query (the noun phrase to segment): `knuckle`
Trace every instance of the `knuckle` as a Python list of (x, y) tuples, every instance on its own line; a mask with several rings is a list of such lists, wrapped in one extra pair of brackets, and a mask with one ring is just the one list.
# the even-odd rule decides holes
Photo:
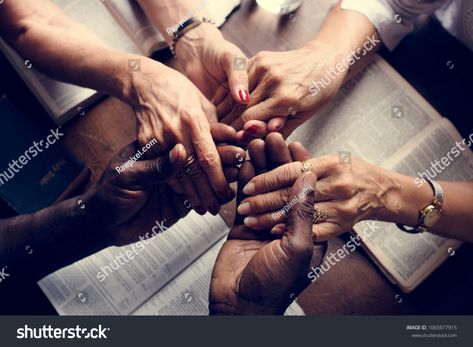
[(295, 212), (297, 212), (299, 218), (303, 220), (308, 220), (312, 221), (313, 220), (314, 212), (314, 208), (312, 203), (307, 199), (304, 200), (299, 202), (298, 207)]
[(199, 155), (199, 165), (204, 169), (208, 169), (216, 167), (219, 163), (218, 155), (215, 152), (208, 150), (200, 152)]

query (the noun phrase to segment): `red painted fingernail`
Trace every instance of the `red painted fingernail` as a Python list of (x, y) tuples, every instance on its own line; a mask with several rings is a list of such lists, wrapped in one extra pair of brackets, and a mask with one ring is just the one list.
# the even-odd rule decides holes
[(199, 206), (198, 206), (196, 207), (195, 208), (196, 212), (201, 215), (203, 215), (207, 212), (206, 211), (203, 207)]
[(239, 92), (239, 96), (241, 100), (242, 101), (246, 103), (249, 103), (250, 99), (249, 92), (245, 90), (240, 90)]
[(248, 127), (245, 131), (251, 134), (256, 134), (258, 131), (259, 127), (257, 125), (253, 125), (249, 127)]

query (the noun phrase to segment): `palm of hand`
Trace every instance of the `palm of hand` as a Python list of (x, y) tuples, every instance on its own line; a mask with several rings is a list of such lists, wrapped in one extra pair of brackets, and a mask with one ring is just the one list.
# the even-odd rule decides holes
[(269, 239), (263, 240), (254, 239), (255, 235), (243, 225), (237, 225), (230, 230), (229, 239), (222, 247), (213, 273), (210, 294), (210, 311), (228, 312), (234, 314), (262, 313), (269, 314), (282, 314), (288, 304), (292, 300), (291, 285), (294, 273), (289, 266), (284, 265), (278, 260), (287, 257), (281, 246), (281, 239), (273, 240)]

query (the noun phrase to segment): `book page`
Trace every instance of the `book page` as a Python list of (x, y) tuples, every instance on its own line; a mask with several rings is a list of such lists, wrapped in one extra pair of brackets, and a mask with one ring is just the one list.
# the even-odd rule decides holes
[(135, 54), (142, 54), (141, 50), (129, 36), (125, 30), (120, 26), (109, 12), (103, 1), (97, 0), (91, 0), (87, 1), (79, 0), (52, 0), (56, 5), (61, 8), (66, 15), (90, 29), (108, 46), (117, 50), (123, 51)]
[[(460, 246), (461, 242), (457, 240), (452, 240), (429, 233), (413, 234), (406, 233), (398, 229), (395, 224), (376, 222), (376, 230), (364, 243), (370, 251), (383, 265), (406, 292), (411, 291), (439, 265), (449, 257), (449, 253)], [(392, 158), (386, 163), (387, 167), (403, 174), (413, 176), (413, 180), (420, 174), (426, 174), (432, 179), (450, 181), (473, 181), (473, 155), (468, 146), (464, 146), (464, 150), (455, 151), (457, 141), (462, 142), (461, 136), (447, 119), (441, 119), (422, 132), (415, 142)], [(441, 158), (447, 158), (449, 163), (443, 170), (436, 171), (432, 165), (435, 160), (447, 162)], [(366, 221), (355, 225), (355, 229), (359, 234), (366, 226)]]
[[(180, 221), (171, 228), (146, 241), (141, 241), (125, 247), (111, 247), (60, 270), (39, 281), (38, 284), (60, 315), (128, 315), (136, 309), (214, 244), (228, 233), (229, 229), (221, 217), (208, 215), (200, 216), (192, 211), (188, 216)], [(150, 233), (147, 229), (143, 234)]]
[[(204, 254), (158, 292), (132, 314), (135, 315), (158, 315), (173, 316), (194, 315), (205, 316), (209, 314), (208, 306), (209, 304), (209, 291), (212, 271), (219, 252), (223, 244), (226, 240), (226, 235)], [(286, 311), (285, 315), (305, 315), (302, 309), (295, 301)]]
[[(139, 5), (136, 0), (104, 0), (103, 2), (115, 19), (125, 30), (128, 34), (146, 55), (150, 55), (155, 51), (168, 47), (160, 32), (154, 28)], [(202, 17), (205, 11), (208, 17), (214, 20), (217, 27), (220, 27), (225, 21), (228, 15), (240, 4), (241, 0), (203, 0), (198, 6), (189, 10), (188, 16), (191, 17), (193, 16)]]
[(373, 62), (363, 71), (352, 78), (343, 86), (338, 95), (324, 110), (296, 130), (289, 138), (289, 142), (300, 141), (309, 151), (314, 156), (347, 152), (352, 156), (361, 158), (375, 164), (380, 165), (407, 142), (416, 136), (419, 130), (424, 128), (440, 117), (436, 112), (429, 112), (426, 108), (419, 106), (417, 92), (382, 58), (378, 55)]
[(133, 0), (104, 0), (103, 3), (108, 9), (110, 13), (121, 26), (126, 31), (128, 35), (140, 49), (143, 55), (150, 55), (155, 51), (166, 47), (166, 43), (159, 32), (149, 21), (137, 1)]

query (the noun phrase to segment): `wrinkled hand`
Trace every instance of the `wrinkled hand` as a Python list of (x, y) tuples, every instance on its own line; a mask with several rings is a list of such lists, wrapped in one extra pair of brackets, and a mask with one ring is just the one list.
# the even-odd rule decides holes
[(225, 85), (227, 90), (235, 102), (242, 104), (248, 104), (249, 100), (247, 66), (247, 58), (239, 48), (225, 39), (219, 29), (212, 24), (204, 23), (185, 34), (178, 42), (176, 46), (176, 55), (184, 70), (186, 75), (202, 92), (209, 99), (213, 98), (217, 90), (221, 85)]
[[(380, 168), (359, 159), (351, 158), (351, 162), (343, 162), (336, 154), (314, 158), (309, 160), (318, 178), (316, 189), (316, 206), (326, 211), (329, 216), (325, 222), (313, 225), (313, 233), (314, 241), (324, 241), (350, 230), (357, 222), (369, 219), (385, 206), (385, 201), (389, 188), (397, 186), (382, 178), (386, 176)], [(286, 220), (285, 213), (279, 213), (290, 197), (291, 187), (300, 175), (302, 165), (299, 161), (278, 167), (271, 171), (253, 178), (244, 189), (245, 193), (252, 196), (242, 201), (238, 209), (239, 213), (248, 216), (244, 221), (247, 226), (257, 230), (265, 230), (271, 227), (276, 234)]]
[[(168, 184), (183, 168), (187, 157), (186, 150), (182, 144), (176, 145), (170, 152), (166, 151), (156, 159), (138, 160), (126, 169), (123, 165), (142, 147), (135, 142), (122, 149), (116, 157), (112, 160), (99, 181), (93, 188), (86, 193), (86, 198), (84, 203), (90, 211), (94, 211), (94, 218), (100, 226), (107, 230), (109, 235), (109, 243), (113, 245), (123, 245), (138, 241), (138, 237), (151, 230), (156, 221), (166, 228), (170, 227), (191, 210), (191, 205), (185, 197), (174, 192)], [(245, 153), (241, 148), (229, 145), (217, 143), (219, 156), (224, 166), (224, 170), (229, 180), (235, 181), (238, 171), (237, 167), (245, 158)], [(227, 135), (227, 127), (220, 124), (212, 124), (212, 131), (217, 142), (221, 142)]]
[(180, 175), (178, 184), (174, 184), (173, 188), (179, 193), (185, 193), (198, 213), (203, 214), (207, 211), (217, 213), (221, 203), (229, 201), (235, 196), (225, 177), (221, 160), (211, 134), (210, 123), (216, 121), (215, 108), (195, 86), (182, 74), (148, 58), (141, 58), (141, 66), (139, 71), (132, 72), (131, 103), (136, 113), (138, 122), (138, 140), (141, 146), (145, 146), (155, 142), (146, 153), (148, 159), (170, 149), (179, 142), (183, 144), (188, 156), (195, 153), (196, 159), (189, 168), (190, 175)]
[[(312, 42), (299, 49), (285, 52), (261, 52), (255, 55), (249, 62), (250, 102), (246, 109), (234, 104), (228, 96), (220, 102), (217, 108), (219, 119), (226, 124), (230, 124), (237, 130), (243, 129), (245, 123), (251, 120), (263, 121), (268, 123), (268, 132), (279, 131), (286, 137), (296, 128), (313, 116), (336, 95), (348, 71), (339, 72), (336, 67), (342, 60), (331, 48), (324, 44), (316, 42)], [(327, 77), (328, 72), (332, 77)]]
[[(288, 218), (287, 227), (281, 238), (276, 238), (268, 231), (254, 231), (242, 225), (242, 217), (237, 215), (234, 227), (230, 231), (228, 239), (223, 246), (219, 254), (213, 271), (210, 290), (210, 314), (282, 314), (291, 302), (310, 282), (307, 276), (309, 270), (314, 249), (311, 236), (313, 212), (313, 195), (302, 193), (308, 188), (314, 190), (317, 176), (309, 172), (299, 177), (292, 190), (292, 196), (298, 198), (298, 202), (293, 208)], [(255, 169), (261, 172), (275, 165), (280, 161), (291, 161), (291, 155), (297, 157), (299, 147), (295, 146), (292, 151), (288, 149), (281, 137), (270, 135), (266, 141), (256, 140), (251, 143), (249, 149), (252, 156), (252, 162), (246, 161), (240, 170), (239, 183), (240, 190), (238, 196), (239, 202), (244, 197), (240, 189), (255, 173)], [(325, 245), (315, 245), (314, 263), (320, 264), (325, 251)]]

